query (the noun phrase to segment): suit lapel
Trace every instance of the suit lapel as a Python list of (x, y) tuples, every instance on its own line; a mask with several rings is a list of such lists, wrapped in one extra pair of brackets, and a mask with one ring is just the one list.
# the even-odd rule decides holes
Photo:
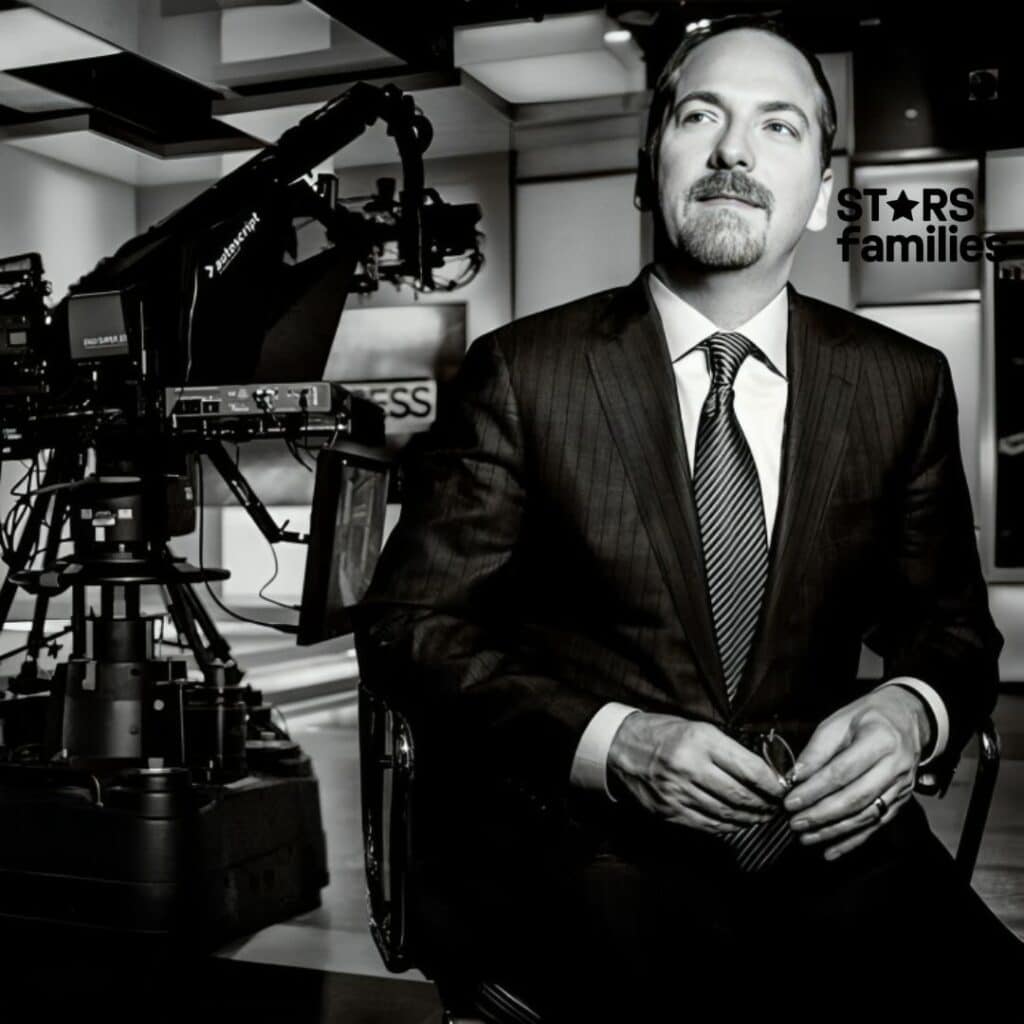
[(617, 296), (606, 323), (607, 333), (588, 349), (588, 363), (662, 573), (681, 622), (712, 697), (724, 717), (729, 715), (729, 703), (715, 642), (701, 550), (700, 536), (672, 367), (661, 324), (641, 276)]
[(779, 499), (773, 535), (766, 590), (758, 632), (739, 688), (734, 711), (739, 712), (763, 681), (772, 662), (777, 641), (787, 627), (794, 590), (814, 544), (839, 468), (860, 364), (858, 347), (844, 343), (850, 331), (809, 310), (807, 301), (789, 285), (789, 323), (787, 341), (787, 371), (789, 386), (782, 459)]
[(674, 376), (661, 324), (642, 276), (616, 296), (604, 332), (588, 350), (588, 363), (665, 581), (712, 698), (726, 720), (739, 713), (763, 681), (773, 660), (776, 643), (787, 627), (792, 595), (821, 524), (840, 464), (860, 363), (858, 347), (846, 344), (849, 329), (809, 310), (807, 301), (789, 285), (789, 321), (787, 339), (787, 371), (789, 382), (778, 505), (774, 527), (765, 596), (758, 630), (734, 706), (730, 708), (714, 636), (696, 512)]

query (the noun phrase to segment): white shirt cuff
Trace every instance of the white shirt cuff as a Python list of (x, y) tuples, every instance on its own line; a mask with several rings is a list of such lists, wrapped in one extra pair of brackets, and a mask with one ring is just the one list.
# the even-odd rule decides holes
[(602, 791), (613, 800), (607, 784), (607, 766), (608, 754), (615, 736), (624, 719), (639, 709), (616, 702), (609, 702), (599, 709), (590, 720), (579, 741), (571, 768), (570, 781), (574, 786)]
[(947, 710), (942, 699), (935, 689), (928, 684), (914, 677), (900, 676), (885, 681), (881, 686), (897, 684), (913, 690), (927, 703), (933, 714), (936, 724), (936, 733), (931, 753), (921, 761), (919, 767), (924, 766), (943, 753), (948, 743), (949, 735), (949, 719)]

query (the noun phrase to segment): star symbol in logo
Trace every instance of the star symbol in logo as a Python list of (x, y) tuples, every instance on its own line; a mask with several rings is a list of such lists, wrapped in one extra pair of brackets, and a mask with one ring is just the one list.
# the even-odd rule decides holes
[(905, 219), (909, 220), (913, 220), (912, 210), (915, 206), (919, 205), (919, 201), (912, 200), (907, 197), (905, 190), (901, 190), (898, 199), (886, 201), (893, 211), (893, 220)]

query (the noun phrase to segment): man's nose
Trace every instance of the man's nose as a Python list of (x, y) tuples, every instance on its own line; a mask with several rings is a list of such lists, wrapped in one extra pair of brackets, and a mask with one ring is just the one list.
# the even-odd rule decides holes
[(712, 150), (709, 161), (714, 167), (727, 169), (739, 166), (747, 170), (752, 170), (755, 158), (746, 126), (734, 120), (725, 125)]

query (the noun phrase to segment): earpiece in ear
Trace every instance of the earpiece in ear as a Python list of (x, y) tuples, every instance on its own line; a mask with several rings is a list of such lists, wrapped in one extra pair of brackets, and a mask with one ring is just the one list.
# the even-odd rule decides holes
[(655, 204), (654, 185), (650, 157), (646, 147), (641, 147), (638, 152), (637, 173), (634, 195), (634, 206), (640, 210), (652, 210)]

